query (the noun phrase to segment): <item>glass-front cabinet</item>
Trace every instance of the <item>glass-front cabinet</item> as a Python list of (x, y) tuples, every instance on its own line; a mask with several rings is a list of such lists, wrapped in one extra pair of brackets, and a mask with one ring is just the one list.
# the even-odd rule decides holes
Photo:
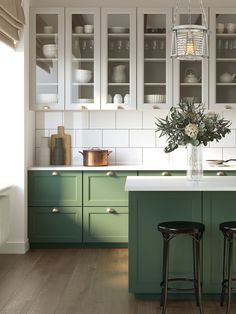
[(65, 48), (66, 59), (65, 63), (66, 67), (66, 97), (65, 108), (74, 110), (87, 109), (100, 109), (100, 9), (66, 9), (66, 35)]
[(137, 48), (138, 58), (137, 64), (138, 71), (137, 75), (138, 85), (138, 89), (137, 93), (138, 97), (138, 108), (143, 110), (148, 109), (168, 109), (172, 104), (172, 61), (170, 57), (170, 33), (172, 12), (171, 9), (138, 9), (138, 28), (137, 32), (138, 50)]
[[(174, 90), (174, 96), (173, 98), (174, 104), (178, 104), (180, 101), (187, 102), (201, 103), (205, 104), (205, 107), (208, 108), (208, 58), (201, 60), (174, 60), (174, 72), (175, 74), (173, 90)], [(190, 16), (187, 11), (180, 11), (177, 17), (179, 25), (187, 25), (191, 23), (193, 24), (200, 25), (205, 24), (203, 20), (203, 16), (199, 11), (192, 9)]]
[(212, 88), (210, 91), (211, 102), (215, 108), (222, 109), (236, 109), (236, 9), (229, 8), (231, 9), (211, 9), (211, 30), (213, 37), (211, 44), (211, 55), (210, 72), (212, 75)]
[(101, 84), (101, 109), (136, 109), (136, 9), (131, 8), (123, 9), (109, 9), (103, 8), (101, 15)]
[(64, 109), (64, 9), (56, 9), (48, 8), (46, 9), (32, 9), (30, 17), (30, 74), (30, 108), (34, 110), (59, 110)]

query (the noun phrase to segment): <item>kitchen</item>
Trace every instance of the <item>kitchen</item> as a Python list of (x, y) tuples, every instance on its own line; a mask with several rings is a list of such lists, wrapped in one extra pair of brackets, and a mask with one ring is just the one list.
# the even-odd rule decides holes
[[(25, 253), (28, 249), (27, 170), (39, 172), (48, 168), (39, 168), (40, 142), (42, 137), (49, 137), (57, 132), (57, 126), (64, 126), (66, 134), (71, 135), (72, 157), (71, 171), (84, 171), (83, 165), (83, 156), (77, 152), (93, 147), (99, 147), (113, 152), (109, 156), (109, 168), (85, 170), (88, 177), (91, 172), (124, 171), (126, 175), (150, 171), (148, 175), (157, 170), (158, 175), (165, 173), (177, 173), (186, 169), (186, 148), (180, 148), (167, 155), (163, 150), (167, 140), (158, 137), (156, 132), (155, 117), (165, 117), (172, 103), (178, 103), (180, 97), (189, 97), (185, 90), (191, 85), (198, 98), (202, 96), (202, 101), (208, 104), (208, 109), (222, 113), (224, 117), (232, 122), (230, 133), (218, 143), (214, 142), (203, 148), (204, 160), (209, 159), (226, 160), (235, 157), (235, 131), (236, 119), (233, 108), (233, 82), (224, 87), (224, 81), (219, 81), (216, 89), (214, 79), (216, 67), (215, 62), (213, 33), (210, 33), (210, 58), (204, 61), (204, 67), (197, 64), (191, 65), (191, 71), (187, 72), (186, 63), (182, 62), (183, 68), (179, 70), (179, 63), (170, 59), (170, 35), (166, 42), (166, 59), (161, 56), (154, 65), (155, 70), (159, 61), (161, 65), (160, 74), (166, 68), (166, 77), (160, 77), (161, 81), (147, 82), (144, 91), (142, 79), (144, 75), (140, 60), (145, 56), (138, 55), (144, 51), (140, 45), (144, 45), (143, 36), (135, 40), (136, 32), (136, 27), (141, 27), (137, 33), (141, 35), (142, 24), (136, 24), (136, 20), (140, 21), (145, 11), (150, 12), (163, 8), (159, 13), (168, 17), (166, 29), (170, 29), (172, 24), (172, 16), (176, 3), (172, 1), (167, 2), (161, 1), (149, 1), (144, 4), (140, 1), (133, 1), (128, 4), (124, 1), (119, 4), (119, 11), (116, 3), (92, 1), (82, 1), (79, 6), (84, 10), (82, 14), (86, 15), (86, 8), (90, 15), (93, 8), (96, 16), (105, 28), (105, 20), (101, 14), (110, 14), (108, 8), (114, 8), (114, 13), (124, 14), (128, 13), (132, 16), (133, 40), (130, 46), (132, 57), (125, 63), (130, 62), (130, 74), (132, 85), (127, 93), (127, 83), (107, 83), (106, 74), (107, 63), (104, 58), (105, 52), (98, 46), (106, 40), (99, 27), (94, 28), (94, 47), (97, 51), (96, 56), (100, 61), (94, 64), (94, 82), (94, 98), (102, 100), (95, 104), (70, 101), (70, 97), (75, 97), (74, 90), (78, 89), (79, 82), (72, 82), (71, 69), (73, 65), (70, 55), (67, 65), (64, 67), (66, 79), (58, 73), (58, 77), (62, 78), (60, 93), (67, 93), (60, 98), (68, 97), (65, 103), (69, 108), (56, 107), (51, 110), (43, 110), (35, 107), (36, 103), (29, 100), (29, 96), (32, 92), (34, 83), (32, 71), (33, 64), (29, 54), (30, 49), (34, 48), (32, 36), (33, 27), (29, 28), (29, 7), (39, 8), (39, 4), (36, 0), (29, 3), (25, 2), (25, 34), (18, 48), (19, 65), (16, 72), (16, 63), (8, 65), (12, 73), (17, 73), (17, 77), (8, 81), (9, 86), (22, 84), (17, 93), (9, 100), (6, 95), (4, 100), (6, 104), (4, 112), (5, 120), (12, 121), (12, 107), (15, 112), (14, 117), (14, 123), (5, 123), (0, 131), (9, 133), (12, 140), (6, 140), (4, 146), (10, 153), (3, 157), (4, 162), (1, 166), (3, 185), (14, 184), (15, 188), (13, 197), (10, 205), (11, 211), (9, 227), (11, 231), (8, 240), (1, 249), (1, 253)], [(64, 62), (64, 47), (70, 47), (71, 39), (82, 36), (78, 33), (72, 35), (69, 20), (75, 7), (75, 15), (81, 12), (76, 1), (66, 1), (67, 19), (65, 27), (70, 27), (69, 35), (65, 36), (66, 45), (59, 48)], [(146, 48), (151, 54), (155, 49), (161, 54), (165, 33), (150, 34), (145, 37), (150, 38), (156, 35), (156, 41), (147, 41)], [(209, 15), (219, 8), (226, 14), (234, 8), (234, 1), (227, 1), (223, 10), (220, 2), (208, 1), (203, 4), (213, 10), (206, 10)], [(64, 15), (65, 1), (50, 2), (40, 1), (43, 14), (50, 11), (48, 7), (56, 8), (60, 16)], [(109, 198), (108, 203), (87, 203), (86, 207), (109, 207), (116, 206), (122, 209), (127, 208), (127, 192), (124, 199), (121, 191), (121, 203), (113, 204)], [(221, 172), (225, 174), (232, 173), (235, 169), (233, 161), (229, 167), (210, 167), (205, 164), (206, 169), (215, 174)], [(158, 102), (146, 98), (146, 108), (142, 108), (144, 95), (152, 95), (152, 84), (158, 86)], [(221, 101), (215, 99), (216, 91), (224, 89), (229, 90), (228, 99)], [(222, 61), (217, 73), (219, 76), (226, 72), (234, 73), (231, 59), (226, 68), (222, 70)], [(116, 106), (127, 107), (124, 99), (128, 93), (134, 110), (119, 110)], [(115, 84), (121, 85), (118, 94), (122, 94), (122, 103), (114, 101), (115, 94), (114, 89)], [(127, 34), (123, 33), (121, 37), (124, 52), (127, 47)], [(159, 304), (151, 301), (140, 305), (148, 308), (151, 304), (159, 309)], [(193, 82), (183, 80), (192, 77), (194, 69), (194, 79), (202, 77), (201, 81)], [(112, 95), (112, 101), (107, 108), (106, 101), (102, 97)], [(166, 80), (166, 96), (165, 103), (163, 96), (163, 80)], [(101, 105), (106, 106), (95, 111), (92, 105)], [(234, 50), (228, 46), (223, 39), (225, 46), (221, 50)], [(157, 105), (161, 110), (145, 110)], [(93, 110), (81, 110), (80, 105), (89, 107)], [(125, 295), (128, 299), (127, 285), (124, 284)], [(213, 19), (212, 14), (209, 25), (212, 31)], [(64, 35), (64, 30), (60, 35), (58, 46)], [(193, 3), (195, 10), (199, 10), (198, 3)], [(118, 34), (109, 34), (110, 38), (116, 38)], [(6, 78), (2, 78), (2, 85), (6, 86)], [(91, 89), (91, 83), (85, 83), (87, 89)], [(149, 73), (151, 60), (147, 60)], [(121, 256), (123, 260), (126, 253), (119, 252)], [(120, 182), (124, 185), (125, 180), (124, 175)], [(223, 97), (224, 93), (220, 92), (217, 97)], [(70, 53), (69, 48), (65, 52), (69, 57)], [(15, 159), (16, 151), (18, 162), (16, 166)], [(217, 310), (221, 310), (216, 301)], [(103, 77), (100, 83), (100, 72)], [(91, 95), (82, 98), (90, 99)], [(17, 141), (14, 136), (14, 132), (18, 137)], [(62, 166), (58, 171), (64, 171)], [(41, 206), (35, 203), (33, 207)], [(227, 108), (222, 106), (222, 101)], [(46, 202), (43, 206), (49, 206)]]

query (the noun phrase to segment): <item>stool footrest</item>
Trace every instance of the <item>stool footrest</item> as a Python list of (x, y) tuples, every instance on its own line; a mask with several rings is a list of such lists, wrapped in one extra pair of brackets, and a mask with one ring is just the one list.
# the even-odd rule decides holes
[[(196, 280), (187, 278), (170, 278), (169, 280), (168, 278), (168, 283), (171, 282), (181, 281), (184, 282), (193, 282), (191, 283), (196, 284), (197, 282)], [(195, 287), (191, 288), (176, 288), (168, 287), (168, 291), (195, 291), (196, 288)], [(161, 288), (162, 287), (164, 286), (164, 282), (162, 281), (160, 284)]]
[[(227, 289), (228, 289), (228, 280), (226, 279), (222, 282), (222, 286)], [(236, 287), (231, 287), (231, 291), (236, 291)], [(236, 278), (230, 280), (235, 281), (236, 281)]]

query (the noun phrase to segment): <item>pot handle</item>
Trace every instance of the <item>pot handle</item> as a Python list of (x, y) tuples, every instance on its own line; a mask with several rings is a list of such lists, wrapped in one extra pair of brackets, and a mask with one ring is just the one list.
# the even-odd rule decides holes
[(77, 151), (81, 154), (84, 155), (84, 153), (80, 151)]
[(108, 155), (110, 155), (112, 152), (113, 151), (108, 151)]

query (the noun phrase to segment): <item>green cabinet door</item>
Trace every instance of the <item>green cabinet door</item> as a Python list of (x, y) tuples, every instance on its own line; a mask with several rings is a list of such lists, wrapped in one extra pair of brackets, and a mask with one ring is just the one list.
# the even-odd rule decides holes
[[(162, 236), (157, 229), (158, 223), (173, 220), (186, 220), (201, 222), (202, 213), (201, 196), (201, 192), (130, 192), (129, 195), (129, 292), (137, 294), (145, 294), (160, 293), (160, 283), (162, 280)], [(182, 235), (171, 240), (170, 247), (170, 270), (169, 268), (170, 277), (188, 277), (192, 278), (192, 238)]]
[(82, 206), (82, 172), (64, 171), (29, 171), (28, 180), (28, 185), (29, 205), (32, 206)]
[(84, 242), (110, 242), (119, 243), (128, 242), (128, 207), (84, 207), (83, 216), (83, 238)]
[[(223, 236), (219, 228), (219, 224), (226, 221), (236, 221), (236, 192), (203, 192), (203, 221), (205, 225), (205, 231), (203, 239), (203, 254), (204, 258), (203, 269), (203, 276), (204, 280), (203, 291), (206, 293), (219, 293), (221, 290), (222, 275), (223, 255)], [(234, 264), (233, 271), (236, 276), (236, 250), (234, 250)]]
[(140, 176), (184, 176), (186, 175), (186, 171), (164, 171), (160, 170), (162, 171), (139, 171), (138, 174)]
[(30, 243), (65, 243), (82, 242), (82, 207), (29, 207), (29, 237)]
[(127, 176), (136, 176), (137, 172), (132, 171), (128, 172), (122, 171), (117, 172), (111, 171), (89, 171), (83, 173), (83, 198), (84, 206), (128, 206), (128, 192), (125, 191), (125, 182)]

